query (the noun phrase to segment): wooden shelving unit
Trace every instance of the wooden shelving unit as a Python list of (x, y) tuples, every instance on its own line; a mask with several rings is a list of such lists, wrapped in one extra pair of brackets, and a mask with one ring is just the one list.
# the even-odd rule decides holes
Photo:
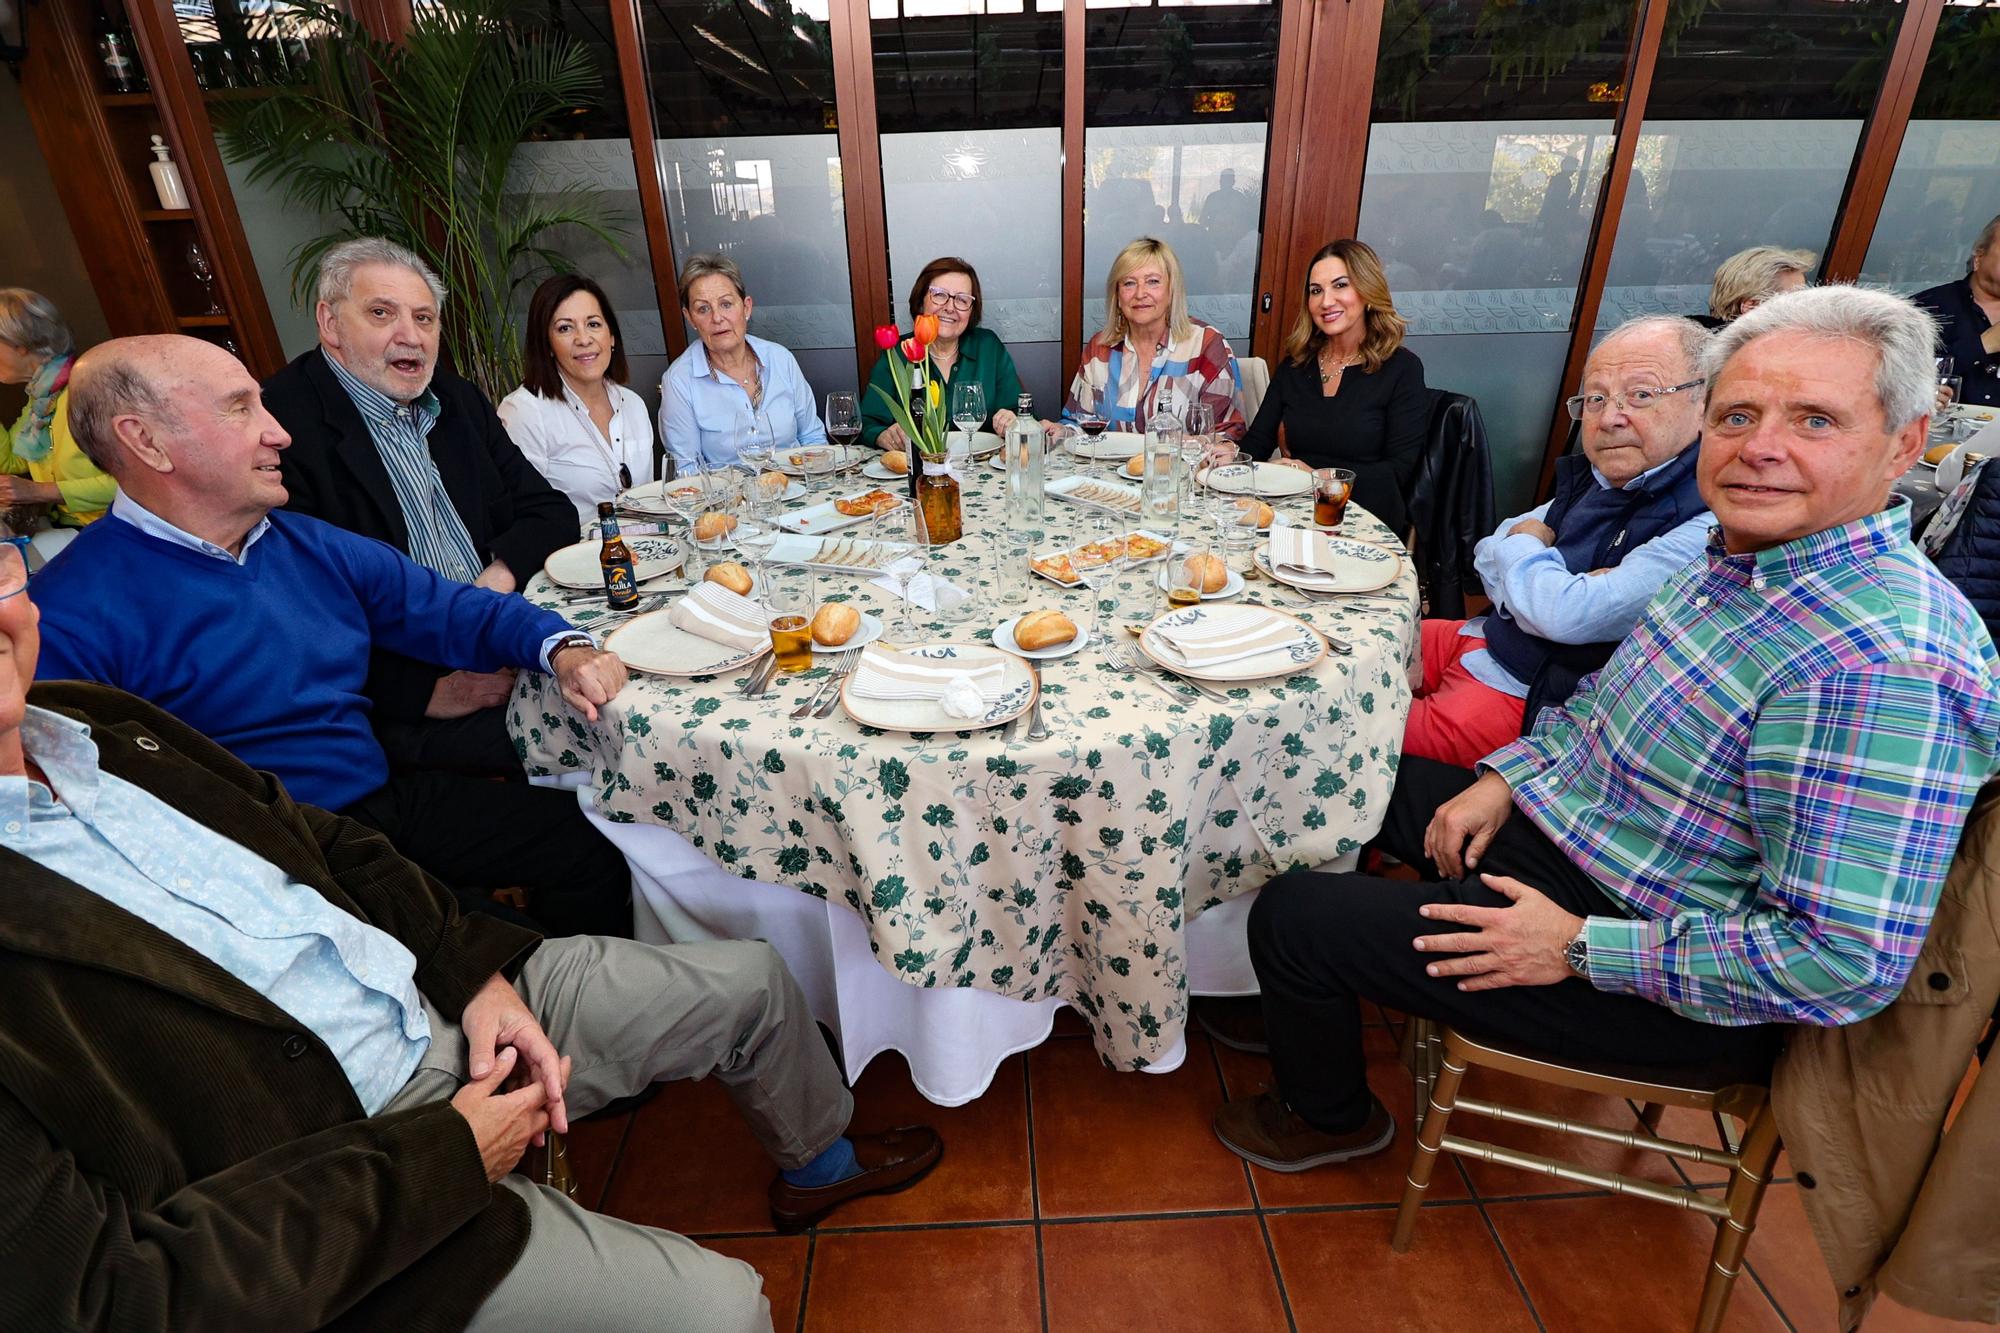
[[(260, 378), (283, 366), (284, 356), (205, 110), (207, 102), (268, 95), (264, 88), (204, 90), (198, 84), (171, 0), (124, 0), (126, 13), (109, 0), (114, 20), (128, 21), (148, 90), (116, 92), (106, 88), (92, 39), (93, 0), (47, 0), (27, 7), (30, 54), (21, 71), (25, 103), (112, 334), (186, 332), (233, 350)], [(152, 135), (168, 144), (190, 201), (188, 209), (162, 209), (149, 174)]]

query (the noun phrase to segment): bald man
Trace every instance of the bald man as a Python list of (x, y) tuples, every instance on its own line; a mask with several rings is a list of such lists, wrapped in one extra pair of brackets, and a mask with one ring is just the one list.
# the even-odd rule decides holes
[(90, 351), (75, 366), (69, 392), (72, 431), (90, 458), (120, 483), (111, 514), (36, 580), (44, 618), (43, 675), (113, 684), (169, 710), (254, 766), (275, 773), (298, 800), (343, 813), (384, 833), (399, 851), (460, 893), (467, 906), (488, 910), (492, 888), (522, 886), (537, 925), (549, 934), (630, 934), (630, 879), (623, 857), (587, 822), (571, 793), (436, 771), (392, 772), (370, 726), (366, 683), (371, 650), (379, 646), (454, 670), (548, 670), (581, 718), (595, 722), (626, 681), (622, 664), (560, 618), (517, 597), (444, 579), (388, 546), (301, 515), (277, 511), (288, 497), (279, 462), (290, 436), (263, 407), (258, 383), (235, 357), (198, 338), (160, 336), (114, 340)]

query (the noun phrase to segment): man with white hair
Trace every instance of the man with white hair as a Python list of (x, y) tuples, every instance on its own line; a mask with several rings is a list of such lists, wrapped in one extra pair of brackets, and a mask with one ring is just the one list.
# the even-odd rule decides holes
[[(578, 539), (574, 508), (524, 459), (478, 386), (436, 366), (445, 289), (417, 255), (387, 240), (365, 237), (331, 247), (320, 263), (316, 313), (320, 342), (263, 385), (264, 404), (294, 440), (282, 459), (289, 509), (385, 542), (447, 579), (512, 593), (539, 569), (551, 551)], [(502, 716), (514, 672), (448, 672), (384, 651), (373, 660), (368, 688), (377, 734), (395, 764), (522, 774)]]
[(1784, 1024), (1847, 1025), (1881, 1008), (1901, 990), (1923, 944), (1968, 808), (2000, 757), (2000, 660), (1973, 610), (1910, 542), (1907, 502), (1889, 488), (1923, 449), (1933, 391), (1931, 320), (1904, 299), (1848, 286), (1783, 294), (1732, 323), (1703, 355), (1708, 390), (1698, 480), (1718, 524), (1704, 555), (1668, 582), (1607, 665), (1521, 739), (1466, 770), (1406, 759), (1379, 840), (1431, 882), (1293, 872), (1266, 884), (1250, 917), (1250, 949), (1262, 990), (1276, 1090), (1221, 1107), (1215, 1129), (1233, 1151), (1274, 1170), (1299, 1170), (1379, 1151), (1393, 1141), (1394, 1123), (1367, 1086), (1360, 1003), (1364, 998), (1566, 1059), (1767, 1068)]

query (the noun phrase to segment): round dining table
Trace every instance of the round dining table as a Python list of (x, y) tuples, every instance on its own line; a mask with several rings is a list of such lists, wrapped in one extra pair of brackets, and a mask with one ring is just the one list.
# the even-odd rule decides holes
[[(1178, 1062), (1189, 1012), (1189, 925), (1233, 905), (1239, 953), (1242, 899), (1279, 872), (1349, 859), (1380, 825), (1398, 763), (1420, 607), (1414, 570), (1393, 533), (1352, 505), (1340, 531), (1398, 553), (1395, 578), (1367, 595), (1316, 597), (1254, 573), (1236, 599), (1279, 609), (1330, 635), (1332, 651), (1298, 672), (1218, 689), (1222, 702), (1158, 674), (1131, 671), (1130, 632), (1154, 610), (1149, 570), (1104, 593), (1103, 634), (1072, 655), (1039, 662), (1045, 739), (1029, 740), (1025, 726), (909, 734), (859, 725), (837, 704), (826, 718), (792, 714), (827, 681), (828, 665), (780, 677), (762, 699), (739, 689), (748, 668), (721, 677), (679, 678), (638, 674), (592, 724), (565, 704), (546, 675), (523, 672), (509, 707), (509, 726), (531, 775), (575, 784), (646, 882), (645, 830), (663, 826), (712, 866), (701, 892), (725, 908), (780, 886), (802, 906), (837, 917), (832, 934), (866, 942), (878, 986), (987, 993), (938, 1012), (981, 1015), (987, 994), (1033, 1005), (1041, 1035), (1062, 1002), (1079, 1011), (1106, 1066), (1132, 1071)], [(990, 643), (997, 623), (1030, 608), (1058, 609), (1087, 628), (1092, 593), (998, 568), (1022, 524), (1007, 522), (1002, 474), (977, 461), (960, 463), (965, 539), (927, 554), (931, 570), (974, 592), (975, 615), (948, 622), (918, 610), (919, 636), (889, 634), (885, 643)], [(891, 624), (896, 593), (860, 573), (822, 573), (820, 599), (846, 602)], [(587, 630), (617, 625), (602, 603), (535, 575), (523, 593)], [(1043, 551), (1094, 535), (1087, 508), (1049, 498)], [(790, 511), (882, 484), (849, 472), (812, 480)], [(1310, 496), (1274, 500), (1285, 521), (1310, 523)], [(1055, 454), (1069, 470), (1109, 480), (1111, 468)], [(1033, 1043), (1033, 1032), (991, 1038), (1004, 1049)], [(671, 893), (677, 872), (654, 872), (651, 887)], [(761, 934), (754, 911), (733, 927)]]

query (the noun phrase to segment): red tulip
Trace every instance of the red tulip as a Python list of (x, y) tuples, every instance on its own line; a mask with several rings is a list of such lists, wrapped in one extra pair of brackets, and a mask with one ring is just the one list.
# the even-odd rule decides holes
[(874, 338), (879, 348), (885, 351), (897, 345), (901, 337), (900, 332), (894, 324), (886, 324), (878, 327), (874, 330)]
[(929, 314), (919, 314), (913, 320), (914, 338), (920, 345), (927, 347), (936, 340), (939, 334), (939, 321), (937, 316)]
[(921, 363), (927, 355), (925, 348), (915, 337), (902, 340), (900, 349), (906, 360), (913, 365)]

